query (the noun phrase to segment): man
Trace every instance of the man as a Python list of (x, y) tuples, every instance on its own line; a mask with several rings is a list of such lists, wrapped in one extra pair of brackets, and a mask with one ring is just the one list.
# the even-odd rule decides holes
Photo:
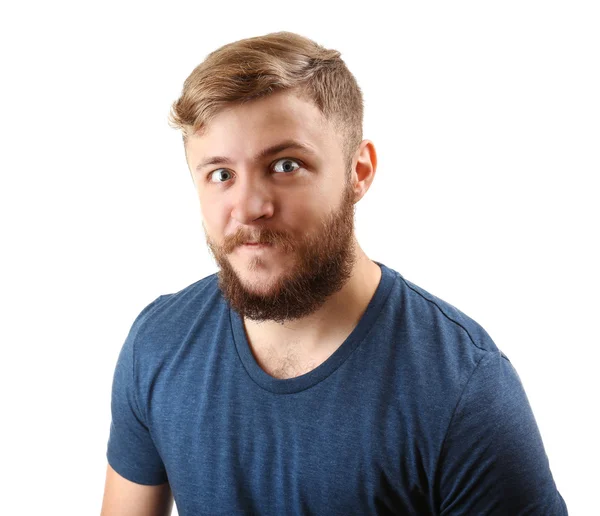
[(173, 106), (171, 123), (182, 130), (187, 161), (199, 199), (207, 242), (220, 270), (174, 294), (160, 296), (139, 314), (121, 351), (114, 374), (104, 515), (169, 514), (174, 498), (180, 515), (221, 514), (475, 514), (567, 514), (566, 506), (555, 485), (536, 422), (515, 369), (481, 326), (458, 310), (405, 279), (401, 274), (367, 257), (356, 240), (353, 227), (354, 205), (365, 195), (375, 176), (377, 158), (373, 142), (362, 139), (362, 93), (338, 53), (292, 33), (278, 33), (231, 43), (210, 54), (185, 81), (182, 96)]

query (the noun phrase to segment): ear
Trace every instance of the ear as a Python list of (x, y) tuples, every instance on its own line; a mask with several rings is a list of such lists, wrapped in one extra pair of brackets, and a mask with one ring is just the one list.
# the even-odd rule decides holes
[(352, 162), (351, 181), (353, 186), (354, 196), (354, 202), (357, 202), (365, 195), (374, 179), (377, 166), (377, 157), (375, 147), (372, 141), (368, 140), (363, 140), (356, 152)]

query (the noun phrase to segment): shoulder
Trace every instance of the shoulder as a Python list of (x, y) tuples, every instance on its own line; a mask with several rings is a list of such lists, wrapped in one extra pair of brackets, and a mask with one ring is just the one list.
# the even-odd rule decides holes
[(432, 398), (458, 396), (481, 361), (494, 355), (504, 356), (482, 325), (451, 304), (410, 281), (394, 270), (396, 277), (387, 300), (379, 317), (379, 330), (382, 340), (389, 343), (388, 359), (401, 373), (399, 382), (404, 388), (428, 394)]
[(487, 331), (475, 320), (447, 301), (440, 298), (405, 278), (398, 272), (398, 277), (393, 294), (397, 302), (397, 307), (405, 317), (410, 320), (413, 327), (425, 332), (432, 332), (441, 337), (460, 337), (465, 343), (482, 352), (498, 352), (499, 350)]
[(221, 292), (218, 287), (218, 279), (215, 273), (197, 281), (174, 293), (170, 293), (161, 295), (149, 305), (153, 308), (146, 318), (148, 324), (154, 327), (155, 330), (157, 326), (171, 323), (173, 317), (182, 316), (190, 312), (195, 312), (207, 305), (210, 305), (220, 301), (221, 296)]
[(189, 328), (199, 321), (208, 320), (218, 312), (222, 312), (225, 305), (223, 297), (218, 285), (218, 279), (215, 273), (191, 284), (177, 292), (161, 295), (145, 307), (136, 318), (131, 331), (135, 340), (135, 347), (141, 355), (153, 354), (153, 352), (165, 352), (169, 347), (169, 343), (176, 342), (178, 338), (189, 332)]

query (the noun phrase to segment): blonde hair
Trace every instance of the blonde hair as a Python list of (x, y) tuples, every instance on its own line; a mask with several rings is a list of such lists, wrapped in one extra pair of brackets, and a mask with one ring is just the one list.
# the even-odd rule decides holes
[(184, 145), (189, 135), (202, 132), (213, 117), (226, 107), (260, 98), (278, 91), (293, 90), (300, 96), (313, 102), (324, 116), (342, 135), (342, 149), (349, 169), (354, 153), (362, 140), (363, 110), (363, 96), (355, 78), (346, 66), (339, 51), (326, 48), (307, 38), (291, 32), (277, 32), (263, 36), (244, 39), (225, 45), (210, 53), (202, 63), (196, 67), (185, 81), (180, 98), (173, 103), (169, 117), (169, 125), (182, 130)]

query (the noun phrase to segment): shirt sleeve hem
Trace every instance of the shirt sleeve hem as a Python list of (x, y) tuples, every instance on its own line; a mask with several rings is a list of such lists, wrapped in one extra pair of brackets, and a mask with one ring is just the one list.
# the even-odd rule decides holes
[(109, 450), (107, 453), (107, 459), (109, 464), (119, 475), (128, 480), (137, 484), (152, 486), (159, 485), (169, 481), (167, 475), (163, 472), (155, 472), (141, 471), (131, 466), (121, 459), (112, 455)]

